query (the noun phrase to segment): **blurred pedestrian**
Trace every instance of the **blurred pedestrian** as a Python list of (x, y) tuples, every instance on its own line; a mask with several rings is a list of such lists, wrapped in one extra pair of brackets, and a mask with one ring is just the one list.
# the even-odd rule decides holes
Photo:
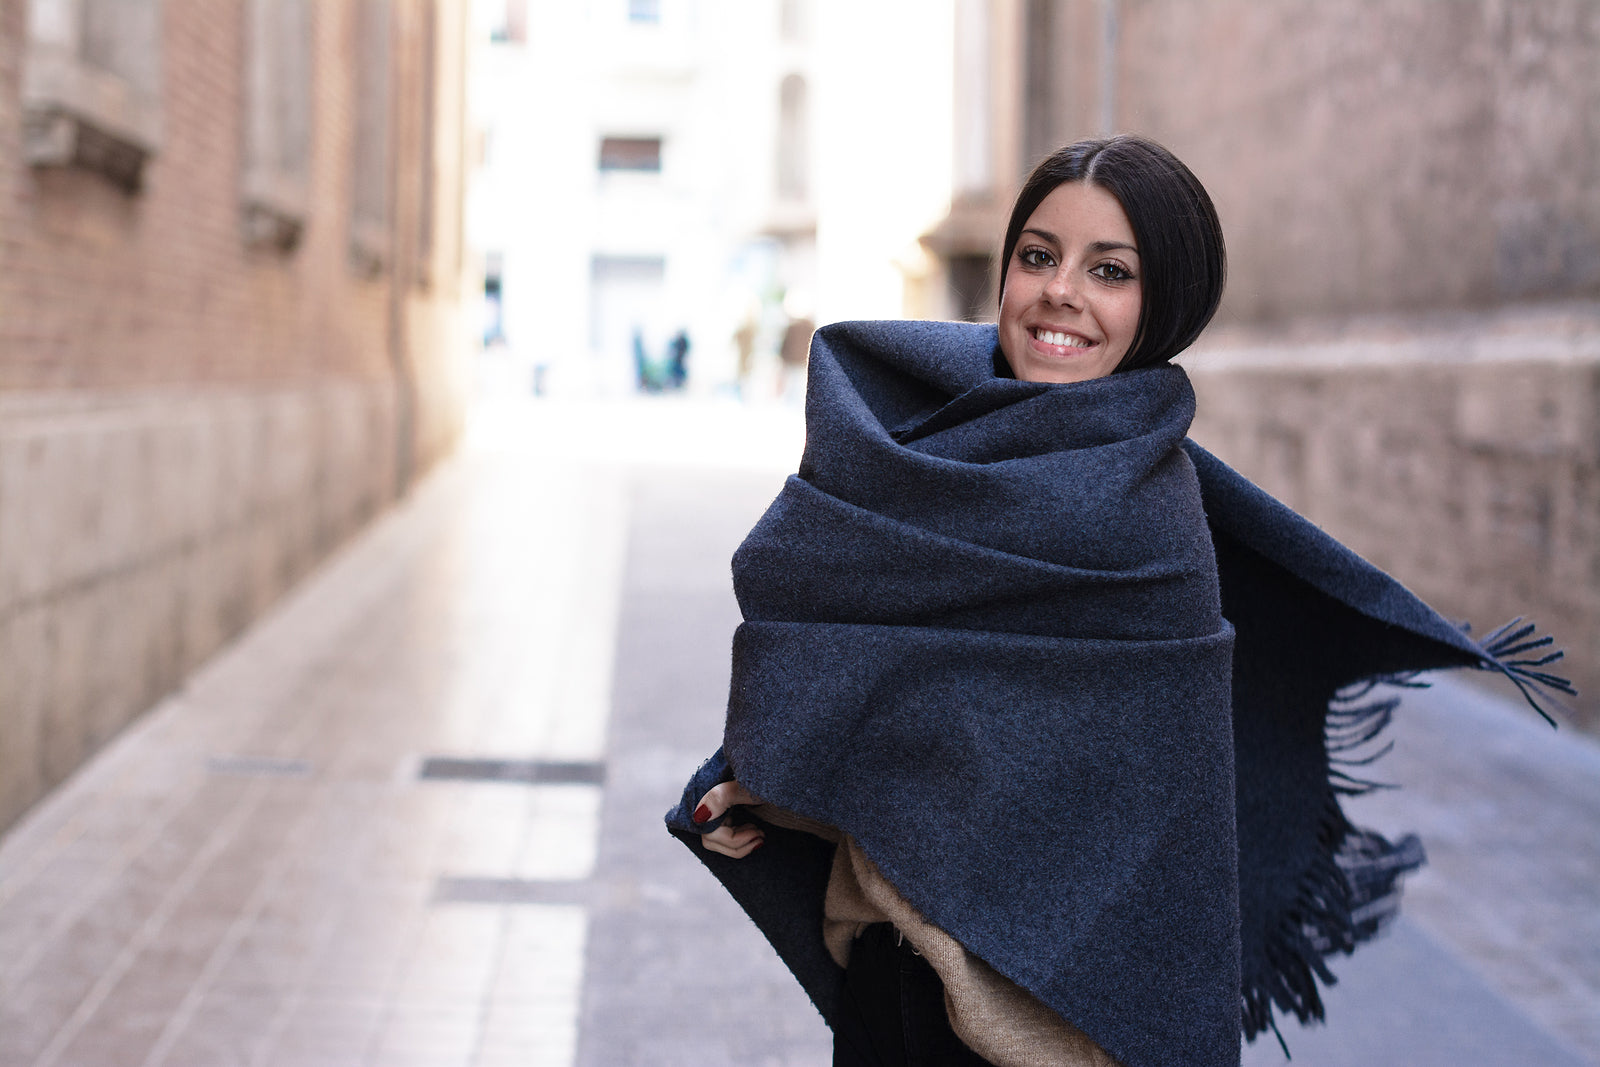
[(667, 350), (666, 385), (673, 390), (680, 390), (684, 388), (687, 378), (687, 360), (691, 345), (686, 330), (679, 329), (668, 343)]
[(1424, 669), (1468, 665), (1507, 674), (1537, 706), (1539, 688), (1571, 689), (1544, 670), (1548, 640), (1519, 625), (1478, 642), (1186, 438), (1195, 400), (1185, 372), (1171, 362), (1210, 322), (1222, 294), (1226, 255), (1215, 209), (1193, 173), (1159, 144), (1128, 136), (1070, 144), (1040, 163), (1017, 198), (1004, 239), (998, 324), (883, 322), (825, 326), (811, 344), (806, 448), (799, 470), (734, 555), (734, 586), (745, 620), (736, 633), (724, 746), (693, 777), (668, 822), (770, 938), (835, 1032), (835, 1065), (1236, 1067), (1242, 1038), (1278, 1030), (1273, 1011), (1320, 1019), (1327, 957), (1371, 938), (1396, 907), (1399, 877), (1423, 861), (1414, 836), (1392, 841), (1350, 824), (1339, 805), (1395, 702), (1360, 696), (1378, 682)]
[(654, 361), (650, 357), (646, 349), (642, 329), (636, 326), (632, 333), (632, 346), (636, 375), (636, 387), (639, 392), (653, 393), (660, 392), (662, 388), (662, 376)]

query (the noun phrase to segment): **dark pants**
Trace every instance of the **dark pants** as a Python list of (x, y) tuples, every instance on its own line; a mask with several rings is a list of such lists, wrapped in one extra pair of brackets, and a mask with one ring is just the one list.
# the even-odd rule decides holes
[(949, 1024), (941, 980), (927, 961), (915, 953), (909, 942), (898, 944), (897, 932), (890, 923), (870, 924), (853, 944), (834, 1032), (834, 1067), (988, 1067), (987, 1063), (958, 1040)]

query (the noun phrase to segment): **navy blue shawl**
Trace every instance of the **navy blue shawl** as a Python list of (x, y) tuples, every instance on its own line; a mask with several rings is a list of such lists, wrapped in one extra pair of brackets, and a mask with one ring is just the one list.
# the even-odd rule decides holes
[(1019, 382), (1005, 374), (992, 325), (883, 322), (833, 324), (813, 340), (802, 465), (734, 556), (734, 584), (745, 622), (736, 630), (725, 745), (696, 775), (667, 821), (743, 905), (830, 1021), (843, 975), (823, 946), (821, 911), (833, 846), (811, 835), (769, 826), (765, 848), (741, 861), (700, 849), (690, 813), (709, 786), (734, 776), (762, 799), (849, 832), (918, 912), (1088, 1034), (1127, 1067), (1237, 1065), (1240, 1039), (1272, 1026), (1273, 1005), (1304, 1020), (1322, 1017), (1316, 979), (1332, 982), (1323, 958), (1371, 936), (1393, 908), (1399, 875), (1422, 862), (1414, 837), (1393, 844), (1346, 821), (1337, 798), (1363, 785), (1340, 770), (1340, 754), (1373, 740), (1395, 702), (1362, 698), (1372, 682), (1448, 665), (1498, 668), (1523, 686), (1563, 684), (1513, 656), (1546, 641), (1519, 630), (1487, 648), (1186, 438), (1195, 400), (1184, 371), (1165, 365), (1070, 385)]

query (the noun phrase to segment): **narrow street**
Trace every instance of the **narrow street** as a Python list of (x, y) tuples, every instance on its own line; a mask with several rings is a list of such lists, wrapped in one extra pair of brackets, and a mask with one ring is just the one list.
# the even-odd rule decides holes
[[(819, 1017), (735, 905), (660, 824), (690, 771), (718, 745), (735, 608), (727, 558), (798, 459), (802, 433), (797, 409), (663, 398), (601, 404), (506, 400), (478, 409), (463, 451), (0, 839), (0, 1067), (571, 1067), (825, 1067), (832, 1045)], [(1596, 1067), (1600, 1052), (1600, 745), (1570, 729), (1551, 731), (1496, 689), (1444, 679), (1397, 715), (1394, 751), (1375, 772), (1406, 787), (1358, 800), (1357, 821), (1422, 834), (1431, 862), (1409, 885), (1405, 913), (1384, 941), (1333, 967), (1343, 980), (1329, 995), (1329, 1026), (1283, 1029), (1296, 1066)], [(1249, 1067), (1285, 1062), (1270, 1034), (1244, 1051)]]

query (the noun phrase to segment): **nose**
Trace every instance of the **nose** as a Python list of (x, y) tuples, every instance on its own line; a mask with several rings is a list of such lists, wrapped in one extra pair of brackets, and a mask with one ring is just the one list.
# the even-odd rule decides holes
[(1063, 263), (1054, 273), (1044, 288), (1044, 294), (1052, 303), (1076, 307), (1079, 299), (1079, 289), (1069, 266)]

